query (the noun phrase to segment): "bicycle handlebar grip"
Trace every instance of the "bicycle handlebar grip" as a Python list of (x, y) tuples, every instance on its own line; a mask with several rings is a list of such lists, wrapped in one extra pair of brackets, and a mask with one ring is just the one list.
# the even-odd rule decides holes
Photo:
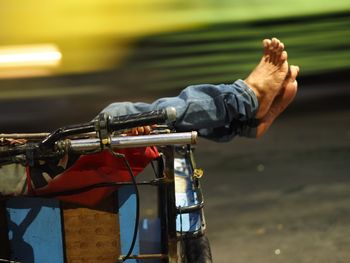
[(108, 126), (109, 131), (113, 131), (133, 128), (134, 127), (144, 126), (162, 123), (167, 122), (171, 122), (176, 120), (176, 109), (173, 107), (169, 107), (164, 109), (147, 112), (133, 114), (114, 117), (109, 121)]

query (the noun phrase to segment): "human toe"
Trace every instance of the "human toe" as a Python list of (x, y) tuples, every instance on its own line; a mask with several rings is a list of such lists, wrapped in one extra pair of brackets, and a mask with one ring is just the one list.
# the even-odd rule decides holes
[(282, 51), (282, 52), (280, 56), (280, 61), (283, 62), (287, 60), (288, 56), (287, 52), (286, 51)]
[(299, 67), (297, 66), (291, 65), (290, 68), (290, 80), (291, 82), (295, 81), (296, 78), (299, 72)]
[(269, 52), (271, 44), (271, 40), (269, 39), (264, 39), (263, 42), (264, 49), (264, 53), (266, 56)]
[(280, 42), (278, 48), (278, 53), (282, 53), (282, 52), (284, 49), (285, 48), (284, 43)]
[(280, 42), (277, 38), (273, 37), (275, 38), (272, 38), (272, 45), (275, 50), (277, 49), (280, 43)]

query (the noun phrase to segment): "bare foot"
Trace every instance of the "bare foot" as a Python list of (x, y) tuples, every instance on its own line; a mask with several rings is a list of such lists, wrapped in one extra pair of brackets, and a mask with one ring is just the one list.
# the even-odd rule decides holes
[(272, 40), (267, 39), (263, 40), (264, 49), (264, 53), (262, 58), (260, 62), (257, 66), (245, 80), (245, 81), (249, 86), (255, 93), (258, 99), (259, 103), (259, 108), (257, 113), (255, 117), (259, 119), (266, 115), (274, 99), (279, 92), (286, 77), (288, 72), (287, 52), (284, 49), (284, 44), (277, 39), (272, 37)]
[(290, 66), (290, 73), (285, 80), (282, 86), (281, 92), (277, 95), (266, 115), (261, 119), (259, 124), (257, 128), (257, 138), (261, 137), (268, 129), (276, 118), (282, 113), (293, 100), (296, 94), (297, 90), (297, 83), (296, 78), (299, 72), (299, 67), (295, 66)]

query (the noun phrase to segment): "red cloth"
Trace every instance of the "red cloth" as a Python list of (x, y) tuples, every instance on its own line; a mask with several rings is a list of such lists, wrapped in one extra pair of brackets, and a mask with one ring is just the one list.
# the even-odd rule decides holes
[[(123, 159), (114, 157), (109, 151), (106, 150), (99, 153), (81, 156), (74, 164), (74, 165), (61, 174), (56, 177), (45, 187), (35, 190), (34, 195), (40, 195), (76, 189), (91, 185), (98, 183), (109, 182), (127, 182), (131, 181), (130, 175), (124, 162)], [(118, 153), (124, 154), (130, 165), (135, 176), (141, 172), (150, 162), (160, 155), (155, 147), (147, 147), (145, 148), (134, 148), (118, 150)], [(101, 187), (85, 192), (67, 196), (62, 196), (56, 197), (61, 200), (87, 206), (94, 206), (107, 196), (111, 194), (118, 187)]]

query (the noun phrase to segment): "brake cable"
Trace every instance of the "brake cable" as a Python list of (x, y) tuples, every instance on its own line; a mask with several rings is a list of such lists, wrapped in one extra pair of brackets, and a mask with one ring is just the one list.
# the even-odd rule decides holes
[(140, 199), (139, 192), (136, 180), (130, 164), (126, 158), (124, 154), (122, 154), (114, 152), (110, 145), (109, 144), (108, 149), (110, 152), (114, 157), (122, 159), (129, 172), (134, 188), (136, 199), (135, 215), (135, 219), (134, 230), (132, 240), (129, 249), (127, 253), (122, 259), (117, 261), (118, 262), (123, 262), (128, 259), (130, 259), (130, 257), (134, 249), (137, 237), (139, 224), (140, 214)]

